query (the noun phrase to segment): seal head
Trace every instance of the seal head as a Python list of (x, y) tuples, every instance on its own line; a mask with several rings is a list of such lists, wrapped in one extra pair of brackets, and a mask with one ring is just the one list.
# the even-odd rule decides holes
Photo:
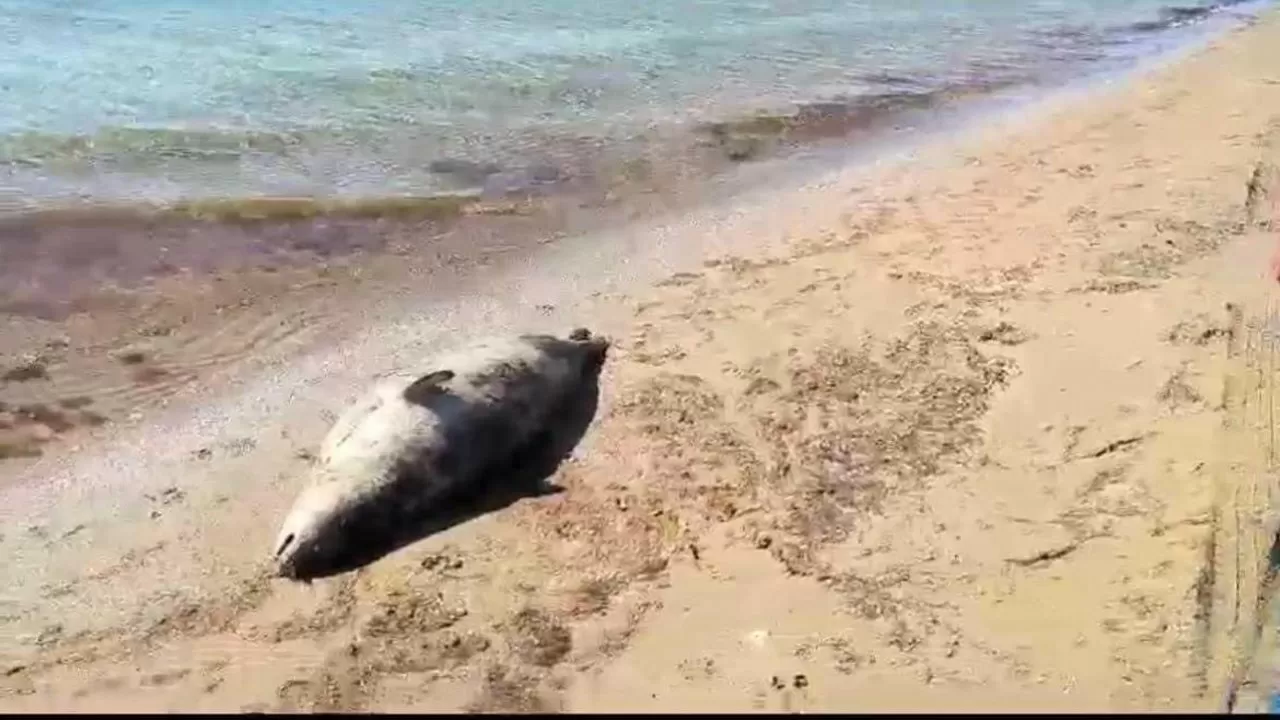
[(341, 484), (332, 482), (320, 482), (305, 489), (298, 497), (284, 522), (276, 540), (274, 560), (278, 576), (294, 580), (305, 580), (327, 574), (339, 554), (345, 546), (352, 500)]

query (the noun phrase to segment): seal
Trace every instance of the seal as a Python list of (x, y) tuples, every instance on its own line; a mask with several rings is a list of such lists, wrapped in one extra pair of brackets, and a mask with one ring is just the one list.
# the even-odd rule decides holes
[(472, 490), (481, 491), (495, 468), (508, 467), (533, 445), (545, 441), (567, 403), (589, 387), (593, 391), (611, 343), (580, 328), (564, 339), (544, 334), (491, 339), (436, 359), (424, 375), (392, 377), (381, 381), (340, 416), (322, 442), (310, 484), (298, 495), (278, 534), (274, 555), (279, 576), (302, 581), (353, 569), (381, 556), (375, 546), (387, 544), (425, 511), (435, 510)]

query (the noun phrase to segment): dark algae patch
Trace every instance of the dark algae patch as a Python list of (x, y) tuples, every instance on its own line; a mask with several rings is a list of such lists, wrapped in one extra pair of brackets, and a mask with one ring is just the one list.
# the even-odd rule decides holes
[(43, 403), (30, 403), (10, 405), (0, 401), (0, 460), (40, 457), (45, 446), (78, 427), (97, 427), (109, 421), (105, 416), (88, 409), (88, 398), (69, 398), (55, 406)]
[(44, 380), (49, 378), (48, 370), (45, 364), (39, 361), (31, 361), (11, 368), (0, 375), (0, 380), (7, 382), (25, 382), (37, 380)]
[(145, 353), (138, 351), (127, 351), (120, 354), (117, 359), (122, 364), (128, 366), (135, 366), (140, 365), (146, 361), (147, 357)]
[(1012, 80), (992, 79), (946, 84), (934, 89), (917, 89), (894, 90), (799, 103), (788, 111), (760, 112), (743, 117), (706, 123), (699, 127), (699, 132), (723, 151), (728, 159), (737, 162), (756, 159), (778, 149), (781, 143), (796, 144), (845, 137), (853, 133), (884, 129), (909, 113), (931, 110), (954, 103), (965, 98), (993, 92), (1012, 85)]
[(460, 217), (466, 209), (478, 202), (477, 198), (458, 195), (438, 196), (337, 199), (291, 198), (286, 197), (191, 201), (177, 204), (163, 211), (162, 216), (218, 222), (255, 222), (272, 221), (283, 222), (327, 217), (352, 219), (373, 218), (442, 220)]
[(286, 222), (326, 218), (358, 219), (381, 218), (416, 219), (448, 219), (458, 217), (469, 207), (479, 202), (476, 196), (445, 194), (447, 195), (360, 198), (272, 197), (217, 198), (185, 200), (169, 204), (93, 204), (85, 206), (53, 207), (10, 216), (0, 221), (0, 231), (12, 231), (25, 227), (90, 224), (130, 224), (142, 222), (159, 224), (195, 221), (230, 223)]

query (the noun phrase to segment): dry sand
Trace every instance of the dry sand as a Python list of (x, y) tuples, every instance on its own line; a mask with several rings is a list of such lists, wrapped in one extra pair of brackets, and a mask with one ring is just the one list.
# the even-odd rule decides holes
[[(53, 353), (41, 371), (11, 376), (0, 392), (113, 398), (122, 406), (162, 395), (169, 409), (44, 444), (43, 458), (15, 460), (1, 500), (0, 710), (544, 710), (595, 711), (1220, 709), (1248, 676), (1274, 521), (1273, 287), (1264, 280), (1273, 200), (1280, 196), (1280, 16), (1272, 14), (1171, 65), (921, 152), (909, 162), (839, 174), (822, 184), (759, 202), (713, 226), (703, 218), (613, 242), (551, 244), (534, 260), (477, 273), (471, 285), (420, 284), (434, 299), (402, 321), (373, 322), (399, 298), (324, 306), (367, 330), (289, 364), (273, 330), (289, 309), (243, 314), (233, 354), (212, 334), (192, 356), (253, 358), (222, 374), (158, 394)], [(268, 544), (332, 415), (376, 373), (406, 364), (463, 330), (564, 327), (581, 323), (617, 336), (594, 429), (555, 478), (568, 492), (520, 502), (427, 539), (352, 575), (303, 587), (266, 578)], [(665, 266), (687, 269), (648, 290), (610, 296)], [(705, 253), (753, 247), (689, 271)], [(23, 342), (48, 342), (49, 325), (29, 326)], [(121, 367), (147, 365), (100, 346)]]

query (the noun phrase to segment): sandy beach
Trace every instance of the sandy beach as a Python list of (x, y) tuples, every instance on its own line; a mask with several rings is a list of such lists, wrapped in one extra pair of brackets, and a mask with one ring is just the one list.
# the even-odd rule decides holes
[[(770, 187), (732, 206), (512, 249), (503, 243), (503, 224), (528, 221), (499, 211), (482, 241), (448, 235), (432, 246), (403, 231), (324, 266), (221, 270), (202, 280), (171, 273), (143, 290), (105, 292), (3, 319), (0, 377), (0, 710), (21, 711), (1053, 711), (1220, 710), (1260, 702), (1267, 678), (1265, 613), (1275, 528), (1275, 290), (1265, 277), (1280, 186), (1280, 14), (1270, 12), (1171, 63), (1034, 106), (796, 188)], [(329, 423), (371, 380), (480, 333), (567, 330), (580, 325), (615, 338), (591, 431), (552, 479), (564, 492), (516, 501), (427, 538), (356, 573), (303, 586), (269, 577), (269, 546)]]

